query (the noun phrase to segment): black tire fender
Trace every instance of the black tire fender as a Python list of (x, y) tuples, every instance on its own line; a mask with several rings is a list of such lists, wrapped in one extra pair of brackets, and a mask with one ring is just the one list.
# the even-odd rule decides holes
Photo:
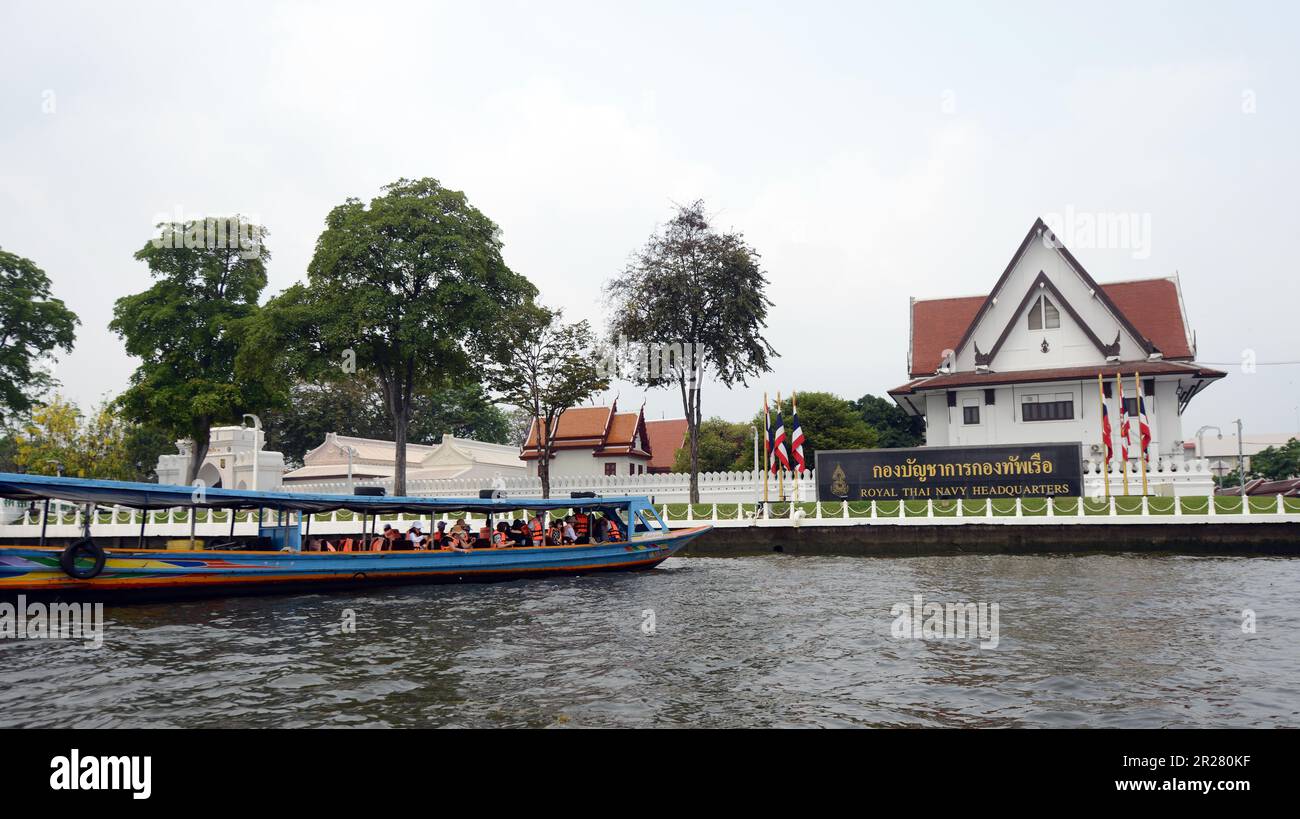
[[(60, 567), (70, 577), (75, 579), (86, 580), (92, 579), (101, 573), (106, 563), (106, 552), (90, 538), (83, 538), (68, 546), (60, 555), (59, 560)], [(92, 558), (94, 562), (92, 566), (87, 568), (78, 567), (76, 562), (79, 556), (84, 556)]]

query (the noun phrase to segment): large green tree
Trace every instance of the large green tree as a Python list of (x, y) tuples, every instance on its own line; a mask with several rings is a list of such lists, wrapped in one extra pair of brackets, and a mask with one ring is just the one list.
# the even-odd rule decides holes
[(635, 363), (629, 376), (635, 382), (652, 387), (675, 386), (680, 394), (688, 426), (691, 502), (699, 502), (699, 430), (702, 420), (701, 384), (709, 374), (726, 387), (747, 383), (747, 378), (770, 370), (769, 359), (777, 354), (763, 336), (770, 301), (765, 294), (767, 279), (759, 264), (759, 255), (738, 232), (719, 232), (712, 227), (702, 201), (679, 207), (671, 220), (652, 236), (621, 273), (606, 283), (606, 297), (611, 305), (610, 343), (621, 348), (625, 342), (639, 348), (630, 352)]
[(274, 404), (280, 392), (269, 373), (253, 370), (238, 371), (235, 365), (242, 343), (242, 325), (258, 312), (258, 299), (266, 283), (266, 262), (271, 256), (263, 240), (267, 231), (236, 216), (192, 222), (159, 224), (160, 235), (146, 243), (134, 256), (147, 264), (155, 283), (143, 292), (117, 300), (110, 328), (124, 339), (127, 352), (142, 361), (131, 377), (130, 387), (118, 399), (127, 419), (151, 425), (194, 442), (185, 482), (193, 482), (208, 450), (210, 427), (216, 423), (240, 421), (244, 413), (257, 413)]
[(293, 286), (270, 302), (265, 315), (249, 326), (249, 352), (241, 362), (241, 371), (275, 372), (278, 377), (313, 382), (348, 378), (364, 371), (377, 379), (397, 444), (394, 492), (406, 493), (406, 454), (416, 397), (424, 391), (441, 391), (459, 383), (478, 381), (483, 363), (501, 354), (498, 338), (515, 310), (537, 290), (503, 262), (499, 227), (469, 203), (463, 193), (442, 187), (436, 179), (394, 181), (368, 203), (352, 197), (329, 212), (308, 270), (308, 283)]
[[(356, 378), (315, 384), (301, 383), (291, 387), (289, 399), (282, 409), (266, 413), (262, 418), (267, 448), (282, 452), (290, 465), (300, 465), (305, 454), (322, 443), (327, 433), (387, 440), (393, 440), (392, 418), (385, 408), (381, 390), (375, 378), (359, 373)], [(511, 425), (506, 413), (486, 396), (481, 385), (475, 382), (463, 382), (438, 390), (423, 390), (415, 397), (409, 434), (410, 443), (437, 444), (444, 434), (494, 443), (513, 443)]]
[(1300, 440), (1292, 437), (1287, 443), (1279, 447), (1270, 446), (1250, 457), (1250, 472), (1252, 477), (1261, 477), (1270, 480), (1280, 480), (1300, 476)]
[[(713, 417), (702, 422), (698, 428), (699, 442), (696, 448), (700, 472), (749, 472), (753, 470), (753, 430), (750, 424), (730, 422), (718, 417)], [(690, 471), (690, 445), (678, 449), (675, 454), (673, 471), (683, 473)]]
[(121, 416), (115, 402), (105, 401), (87, 416), (74, 404), (55, 394), (47, 403), (35, 406), (28, 419), (13, 436), (13, 467), (28, 473), (53, 475), (61, 471), (66, 476), (120, 480), (148, 480), (153, 477), (158, 455), (174, 450), (170, 442), (148, 427), (132, 423)]
[(503, 354), (498, 362), (489, 366), (486, 373), (489, 384), (502, 401), (525, 410), (531, 418), (538, 435), (538, 475), (541, 482), (543, 498), (550, 498), (550, 479), (549, 466), (555, 445), (550, 433), (560, 415), (595, 393), (609, 387), (608, 375), (599, 365), (594, 347), (594, 336), (587, 322), (563, 323), (561, 312), (530, 303), (518, 309), (507, 324), (500, 329), (499, 341)]
[(54, 378), (40, 365), (40, 360), (58, 350), (72, 352), (78, 318), (63, 302), (51, 295), (51, 283), (45, 272), (29, 260), (0, 249), (0, 425), (31, 410), (36, 398), (55, 384)]
[(924, 445), (925, 425), (923, 417), (910, 415), (891, 400), (868, 394), (852, 403), (866, 423), (877, 431), (879, 438), (878, 446), (888, 448), (915, 447)]

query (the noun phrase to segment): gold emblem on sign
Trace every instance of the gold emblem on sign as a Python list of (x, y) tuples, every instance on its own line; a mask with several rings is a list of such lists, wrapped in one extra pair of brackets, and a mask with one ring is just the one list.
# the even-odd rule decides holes
[(832, 478), (830, 486), (831, 493), (837, 496), (846, 497), (849, 491), (849, 487), (846, 478), (846, 474), (840, 464), (837, 464), (832, 473)]

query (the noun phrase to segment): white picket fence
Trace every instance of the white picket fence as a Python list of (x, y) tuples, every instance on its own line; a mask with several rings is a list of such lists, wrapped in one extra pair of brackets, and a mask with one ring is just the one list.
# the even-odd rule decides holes
[[(551, 497), (566, 498), (571, 492), (594, 492), (600, 495), (628, 495), (649, 497), (657, 503), (683, 503), (689, 501), (689, 475), (682, 473), (670, 474), (559, 476), (550, 479)], [(476, 497), (484, 490), (501, 490), (505, 497), (537, 498), (541, 496), (541, 480), (535, 477), (500, 478), (482, 478), (409, 480), (405, 493), (410, 496), (430, 497)], [(702, 473), (698, 476), (701, 502), (734, 503), (754, 502), (761, 498), (763, 472), (742, 472)], [(296, 483), (283, 487), (284, 491), (299, 493), (351, 494), (352, 490), (346, 481)], [(354, 486), (382, 487), (388, 494), (392, 494), (393, 482), (389, 479), (354, 481)], [(811, 499), (816, 495), (813, 474), (810, 470), (801, 479), (804, 498)], [(794, 485), (792, 473), (781, 475), (788, 497)], [(770, 498), (777, 498), (778, 478), (772, 475), (769, 479)]]
[[(551, 497), (566, 497), (572, 492), (595, 492), (602, 495), (629, 495), (650, 497), (657, 503), (686, 503), (689, 499), (689, 476), (683, 473), (670, 474), (561, 476), (551, 478)], [(1148, 469), (1147, 480), (1152, 494), (1174, 496), (1204, 496), (1214, 493), (1214, 483), (1207, 459), (1155, 458)], [(541, 479), (533, 477), (486, 478), (408, 480), (407, 494), (413, 496), (457, 497), (477, 497), (482, 490), (503, 490), (506, 496), (540, 497)], [(740, 503), (755, 502), (763, 497), (763, 472), (732, 472), (701, 473), (699, 477), (700, 502), (705, 503)], [(1084, 494), (1088, 497), (1103, 497), (1105, 492), (1101, 463), (1086, 460), (1083, 464)], [(285, 491), (330, 494), (351, 494), (352, 488), (344, 481), (297, 483), (285, 487)], [(794, 496), (795, 476), (789, 472), (768, 478), (768, 500), (789, 499)], [(1109, 478), (1113, 495), (1124, 494), (1123, 475), (1119, 462), (1112, 462)], [(813, 500), (816, 496), (815, 473), (810, 470), (800, 478), (803, 500)], [(1129, 488), (1135, 494), (1141, 491), (1141, 478), (1137, 462), (1130, 463)], [(355, 481), (354, 486), (383, 487), (387, 493), (392, 494), (392, 479)]]

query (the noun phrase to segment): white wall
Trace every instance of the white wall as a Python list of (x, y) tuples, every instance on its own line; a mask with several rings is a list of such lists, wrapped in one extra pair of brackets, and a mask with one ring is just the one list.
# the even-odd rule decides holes
[[(1101, 443), (1100, 414), (1097, 385), (1095, 380), (1080, 382), (1052, 382), (994, 387), (994, 405), (984, 404), (984, 388), (957, 389), (957, 407), (948, 408), (945, 391), (927, 394), (927, 446), (1019, 444), (1077, 441), (1082, 442), (1081, 457), (1096, 457), (1090, 446)], [(1176, 380), (1156, 381), (1154, 395), (1144, 397), (1152, 434), (1150, 454), (1176, 458), (1183, 456), (1181, 418), (1177, 413)], [(1051, 400), (1058, 395), (1069, 395), (1074, 404), (1075, 419), (1059, 421), (1025, 421), (1021, 419), (1021, 405), (1026, 395), (1039, 395), (1041, 400)], [(1118, 402), (1113, 392), (1109, 404), (1116, 460), (1120, 451), (1118, 439), (1119, 423)], [(980, 408), (980, 424), (964, 425), (962, 408), (971, 401)], [(1130, 454), (1136, 460), (1139, 444), (1137, 418), (1131, 419)], [(1125, 380), (1126, 396), (1133, 397), (1132, 380), (1130, 376)]]
[[(589, 449), (558, 450), (550, 462), (550, 477), (572, 477), (598, 475), (603, 477), (606, 463), (616, 464), (616, 475), (621, 476), (629, 475), (629, 464), (636, 464), (640, 467), (648, 467), (649, 460), (624, 456), (594, 457)], [(537, 459), (528, 460), (528, 476), (537, 477)]]

